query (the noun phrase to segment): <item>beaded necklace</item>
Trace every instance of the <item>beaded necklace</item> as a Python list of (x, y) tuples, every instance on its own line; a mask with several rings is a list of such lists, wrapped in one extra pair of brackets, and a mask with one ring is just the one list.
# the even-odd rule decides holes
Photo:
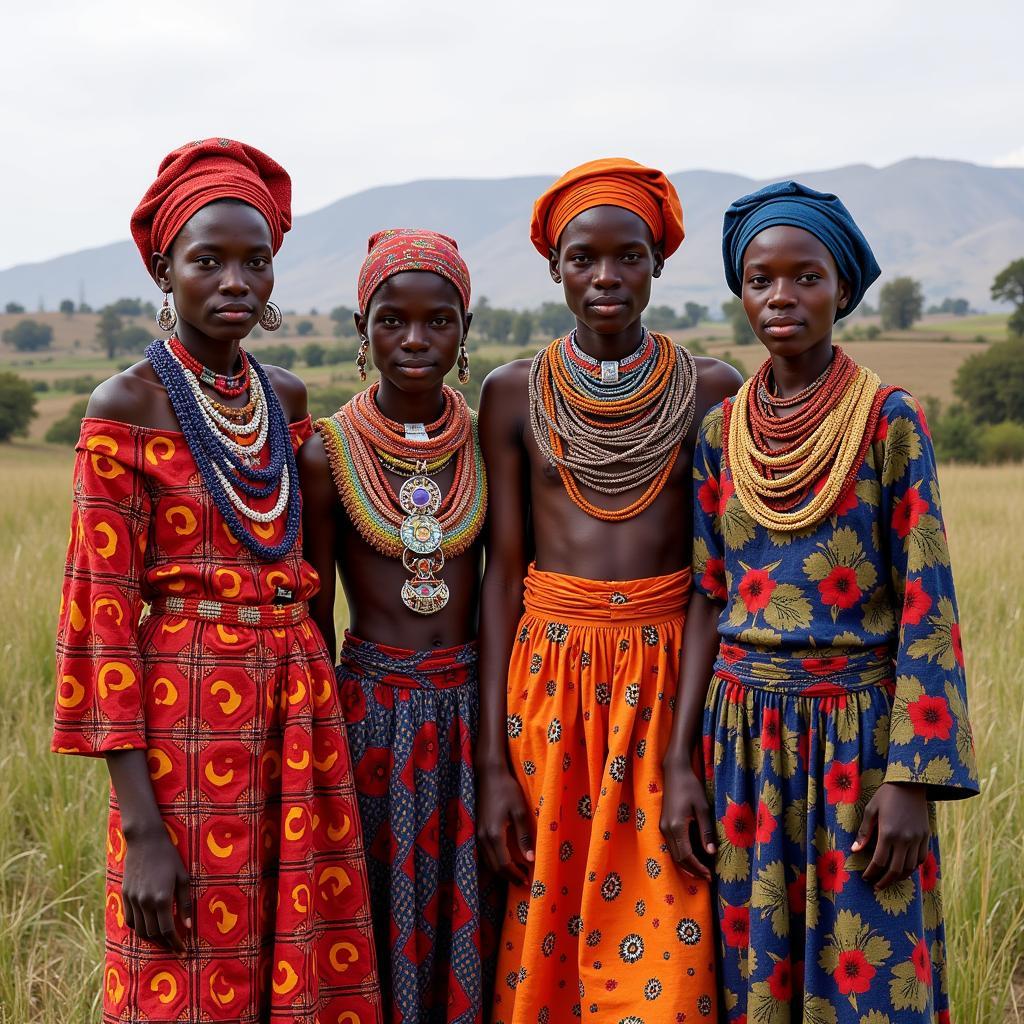
[(231, 375), (220, 374), (205, 366), (188, 351), (177, 336), (173, 335), (169, 340), (170, 351), (183, 366), (203, 383), (211, 387), (224, 397), (237, 397), (245, 392), (249, 387), (250, 370), (247, 355), (243, 350), (239, 350), (242, 366), (241, 372)]
[[(854, 482), (871, 441), (884, 399), (895, 389), (881, 388), (878, 376), (868, 368), (860, 367), (836, 346), (832, 364), (809, 391), (805, 406), (790, 416), (776, 417), (773, 406), (760, 400), (772, 367), (769, 359), (742, 385), (734, 399), (725, 403), (723, 430), (726, 463), (731, 471), (738, 498), (754, 520), (769, 529), (786, 532), (808, 529), (825, 519)], [(799, 507), (819, 481), (824, 483), (804, 506)]]
[[(298, 540), (302, 501), (293, 483), (299, 479), (285, 415), (262, 367), (251, 356), (246, 360), (254, 408), (253, 418), (244, 425), (247, 433), (239, 437), (239, 426), (215, 410), (213, 402), (202, 392), (196, 374), (177, 357), (169, 341), (151, 343), (145, 352), (165, 389), (206, 488), (231, 531), (249, 551), (265, 562), (276, 561), (292, 550)], [(268, 524), (276, 521), (286, 514), (284, 536), (277, 545), (264, 545), (242, 522)], [(271, 510), (259, 511), (246, 504), (245, 497), (261, 500), (270, 498), (276, 490), (278, 496)], [(259, 466), (269, 446), (267, 465)]]
[[(529, 376), (529, 405), (532, 434), (543, 456), (556, 467), (570, 499), (584, 512), (603, 521), (620, 522), (638, 515), (657, 498), (668, 479), (695, 413), (696, 372), (692, 355), (665, 336), (651, 333), (649, 352), (644, 344), (624, 362), (629, 364), (616, 381), (608, 383), (581, 369), (572, 357), (572, 335), (554, 341), (534, 357)], [(615, 495), (646, 484), (645, 493), (621, 510), (608, 510), (595, 506), (582, 495), (578, 483), (604, 494)]]
[[(400, 595), (407, 608), (422, 615), (439, 612), (450, 598), (446, 582), (437, 576), (447, 560), (464, 553), (478, 537), (486, 514), (487, 482), (477, 434), (476, 418), (460, 393), (443, 385), (441, 417), (424, 427), (429, 435), (424, 441), (405, 437), (404, 425), (386, 418), (375, 402), (378, 383), (353, 398), (334, 415), (317, 421), (316, 428), (322, 437), (336, 486), (349, 518), (365, 542), (385, 556), (399, 558), (413, 577), (404, 584)], [(455, 458), (454, 482), (444, 497), (431, 475)], [(384, 467), (407, 476), (397, 495)]]

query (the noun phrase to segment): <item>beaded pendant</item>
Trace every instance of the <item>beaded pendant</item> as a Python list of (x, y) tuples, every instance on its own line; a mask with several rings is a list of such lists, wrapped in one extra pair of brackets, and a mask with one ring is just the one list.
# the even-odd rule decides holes
[[(403, 554), (403, 564), (416, 575), (402, 586), (401, 598), (406, 607), (419, 614), (433, 614), (444, 608), (449, 600), (449, 591), (446, 583), (434, 575), (444, 563), (441, 547), (443, 536), (442, 527), (434, 515), (441, 506), (442, 496), (437, 485), (426, 473), (425, 463), (419, 462), (416, 474), (408, 478), (399, 490), (399, 505), (407, 514), (400, 528), (400, 536), (406, 550)], [(438, 555), (440, 564), (432, 557), (414, 557)], [(412, 567), (407, 558), (412, 555)]]

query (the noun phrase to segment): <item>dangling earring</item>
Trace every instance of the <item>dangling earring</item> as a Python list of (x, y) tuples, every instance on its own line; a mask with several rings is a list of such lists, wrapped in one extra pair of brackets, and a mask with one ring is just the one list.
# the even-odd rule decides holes
[(259, 324), (264, 330), (272, 332), (277, 330), (281, 327), (283, 320), (282, 314), (280, 308), (273, 301), (268, 301), (259, 319)]
[(458, 378), (461, 383), (465, 384), (470, 381), (469, 362), (468, 354), (464, 340), (460, 345), (457, 364), (458, 366)]
[(176, 312), (169, 304), (168, 294), (164, 293), (163, 303), (155, 317), (156, 322), (161, 330), (165, 332), (171, 332), (175, 329), (177, 322)]
[(367, 353), (369, 345), (368, 339), (364, 337), (361, 340), (357, 354), (356, 363), (360, 380), (365, 382), (367, 379), (366, 367), (367, 361)]

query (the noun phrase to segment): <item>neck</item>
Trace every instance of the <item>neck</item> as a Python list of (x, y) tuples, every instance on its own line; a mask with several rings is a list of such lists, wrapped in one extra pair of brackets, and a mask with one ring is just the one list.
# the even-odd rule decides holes
[(833, 356), (832, 336), (828, 336), (810, 348), (795, 356), (783, 356), (775, 354), (771, 355), (772, 371), (779, 396), (783, 398), (791, 397), (816, 380), (829, 364)]
[(181, 321), (175, 334), (187, 351), (204, 365), (216, 373), (230, 376), (240, 371), (241, 365), (239, 354), (241, 339), (232, 339), (228, 341), (222, 341), (211, 339), (190, 325)]
[(441, 385), (424, 393), (413, 394), (403, 391), (385, 378), (381, 378), (380, 385), (376, 394), (376, 405), (386, 418), (402, 423), (430, 423), (439, 417), (443, 409)]
[(643, 326), (639, 318), (622, 331), (610, 334), (599, 333), (577, 320), (576, 335), (576, 342), (581, 349), (589, 355), (598, 360), (620, 360), (635, 351), (639, 346), (643, 337)]

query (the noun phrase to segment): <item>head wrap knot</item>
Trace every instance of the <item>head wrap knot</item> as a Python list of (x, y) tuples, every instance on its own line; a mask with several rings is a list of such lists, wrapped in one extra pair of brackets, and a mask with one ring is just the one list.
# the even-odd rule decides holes
[(366, 314), (373, 293), (391, 276), (407, 271), (427, 271), (443, 277), (455, 287), (462, 301), (464, 312), (469, 307), (471, 292), (469, 271), (455, 240), (446, 235), (428, 230), (400, 228), (376, 232), (368, 239), (368, 252), (360, 270), (357, 289), (357, 299), (360, 313)]
[(727, 284), (734, 294), (741, 296), (744, 252), (755, 235), (772, 226), (784, 225), (798, 227), (817, 237), (826, 247), (834, 258), (839, 275), (850, 285), (852, 295), (847, 307), (836, 312), (837, 320), (853, 312), (870, 286), (879, 276), (881, 271), (865, 237), (842, 202), (834, 194), (819, 192), (793, 180), (771, 184), (735, 201), (725, 213), (723, 229), (723, 254)]
[(291, 223), (291, 181), (287, 172), (269, 156), (246, 144), (222, 138), (188, 143), (167, 155), (160, 164), (157, 177), (130, 218), (132, 235), (148, 270), (153, 252), (166, 252), (184, 225), (201, 208), (219, 199), (232, 198), (241, 200), (257, 209), (266, 220), (271, 232), (272, 250), (276, 254)]
[(624, 158), (605, 158), (583, 164), (569, 171), (556, 181), (534, 204), (530, 240), (541, 254), (547, 258), (550, 249), (557, 248), (559, 239), (567, 224), (580, 213), (595, 206), (608, 205), (621, 207), (639, 216), (651, 230), (655, 243), (661, 243), (666, 258), (677, 250), (684, 237), (682, 208), (676, 189), (664, 173)]

